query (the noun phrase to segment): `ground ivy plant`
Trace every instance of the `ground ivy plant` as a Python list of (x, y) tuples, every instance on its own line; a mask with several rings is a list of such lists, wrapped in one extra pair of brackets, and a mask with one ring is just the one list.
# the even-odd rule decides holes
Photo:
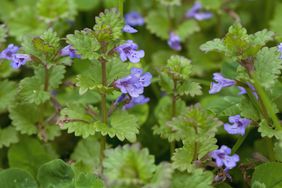
[[(0, 6), (0, 188), (51, 188), (157, 188), (258, 187), (265, 188), (282, 186), (281, 164), (282, 158), (281, 85), (282, 52), (280, 15), (279, 8), (282, 4), (271, 0), (266, 2), (254, 0), (249, 2), (217, 0), (182, 1), (178, 0), (153, 0), (145, 3), (141, 1), (109, 0), (100, 1), (78, 0), (38, 0), (16, 1), (2, 0)], [(258, 22), (262, 25), (257, 25), (254, 6), (267, 7), (267, 11)]]

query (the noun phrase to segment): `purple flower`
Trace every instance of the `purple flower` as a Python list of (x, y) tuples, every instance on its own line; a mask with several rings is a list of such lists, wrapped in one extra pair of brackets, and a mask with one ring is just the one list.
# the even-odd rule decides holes
[(177, 51), (180, 51), (181, 50), (180, 37), (172, 32), (171, 31), (170, 36), (168, 40), (168, 44), (170, 47), (171, 48)]
[(213, 82), (211, 83), (211, 87), (209, 91), (209, 94), (214, 94), (220, 92), (222, 88), (229, 87), (235, 85), (236, 81), (229, 79), (225, 78), (219, 73), (214, 73), (213, 75), (213, 79), (218, 83)]
[(137, 12), (131, 12), (125, 15), (125, 22), (127, 25), (134, 26), (140, 26), (144, 25), (144, 18)]
[(0, 58), (4, 59), (11, 60), (13, 59), (13, 55), (17, 53), (19, 49), (19, 47), (14, 45), (15, 44), (9, 44), (7, 48), (2, 51), (0, 55)]
[(246, 133), (245, 132), (246, 127), (250, 125), (251, 122), (252, 121), (246, 118), (241, 118), (240, 115), (234, 115), (236, 116), (231, 116), (229, 117), (229, 121), (231, 124), (226, 123), (225, 125), (224, 123), (224, 129), (230, 134), (241, 134), (242, 136)]
[(137, 97), (143, 93), (144, 91), (144, 87), (146, 87), (150, 85), (152, 76), (149, 72), (142, 74), (143, 73), (142, 69), (136, 68), (131, 68), (131, 73), (129, 76), (120, 79), (115, 82), (115, 86), (120, 89), (122, 93), (127, 93), (132, 97)]
[(126, 43), (123, 44), (117, 47), (116, 50), (119, 53), (120, 57), (120, 58), (123, 62), (129, 59), (129, 61), (133, 63), (137, 63), (139, 62), (141, 58), (143, 58), (145, 54), (143, 50), (141, 50), (137, 51), (138, 47), (137, 43), (136, 45), (132, 40), (127, 40)]
[(215, 158), (216, 165), (219, 167), (225, 166), (227, 169), (231, 169), (235, 167), (237, 162), (239, 161), (239, 156), (236, 154), (230, 156), (231, 152), (231, 149), (224, 145), (222, 145), (220, 149), (212, 151), (210, 154), (210, 155), (214, 160)]
[(62, 50), (61, 48), (61, 56), (69, 56), (71, 58), (80, 58), (80, 55), (77, 54), (75, 49), (70, 45), (65, 46)]
[(149, 98), (144, 96), (145, 95), (140, 95), (137, 97), (132, 97), (129, 103), (125, 104), (123, 107), (124, 110), (129, 109), (135, 106), (136, 105), (140, 104), (144, 104), (148, 102), (149, 102), (150, 99)]
[(129, 25), (125, 25), (123, 28), (123, 31), (127, 33), (132, 33), (130, 34), (138, 32), (137, 30)]
[(201, 12), (199, 11), (203, 8), (202, 7), (201, 3), (197, 2), (195, 2), (195, 3), (191, 9), (186, 12), (186, 17), (189, 18), (193, 18), (200, 21), (203, 20), (209, 19), (213, 16), (212, 13), (208, 12)]
[[(257, 96), (256, 90), (253, 85), (248, 82), (246, 83), (252, 91), (253, 95), (257, 98), (255, 99), (258, 99), (258, 94)], [(242, 95), (247, 93), (246, 89), (244, 87), (240, 86), (238, 86), (238, 89), (241, 91), (237, 94), (240, 95)]]
[(26, 63), (26, 62), (31, 60), (30, 56), (26, 54), (14, 54), (12, 58), (11, 66), (15, 69), (17, 69), (22, 65)]

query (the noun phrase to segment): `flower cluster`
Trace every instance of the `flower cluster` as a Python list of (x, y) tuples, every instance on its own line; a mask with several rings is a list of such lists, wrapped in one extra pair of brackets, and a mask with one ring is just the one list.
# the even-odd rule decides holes
[(17, 53), (19, 49), (19, 47), (14, 45), (15, 44), (9, 44), (8, 47), (1, 52), (0, 57), (2, 59), (6, 59), (10, 61), (11, 61), (11, 65), (14, 69), (18, 69), (20, 66), (25, 64), (26, 62), (31, 60), (30, 56), (26, 54), (23, 54)]
[(211, 87), (209, 91), (209, 94), (214, 94), (219, 92), (223, 88), (232, 86), (236, 84), (236, 81), (229, 79), (225, 78), (219, 73), (214, 73), (213, 76), (213, 80), (217, 82), (211, 82)]
[(120, 57), (120, 58), (123, 62), (129, 59), (129, 61), (133, 63), (137, 63), (139, 62), (141, 58), (143, 58), (145, 54), (143, 50), (136, 50), (138, 49), (138, 45), (136, 44), (131, 40), (127, 40), (126, 43), (123, 44), (117, 47), (116, 50), (119, 53)]
[(71, 58), (80, 58), (80, 54), (79, 56), (76, 51), (71, 45), (69, 45), (65, 46), (63, 49), (62, 48), (60, 53), (61, 55), (62, 56), (69, 56)]
[(241, 116), (239, 115), (234, 115), (236, 116), (231, 116), (229, 117), (229, 121), (231, 124), (228, 123), (224, 124), (224, 129), (230, 134), (237, 134), (244, 135), (245, 133), (245, 131), (246, 127), (250, 125), (251, 122), (252, 121), (246, 118), (241, 118)]
[[(123, 106), (123, 109), (129, 109), (138, 104), (143, 104), (148, 103), (150, 99), (142, 95), (144, 91), (144, 87), (146, 87), (150, 85), (152, 76), (149, 72), (147, 72), (143, 74), (143, 70), (138, 68), (131, 68), (131, 74), (126, 77), (120, 79), (116, 81), (115, 82), (115, 87), (119, 88), (122, 93), (122, 95), (115, 101), (115, 105), (116, 105), (121, 102), (127, 100), (129, 100), (129, 102)], [(127, 94), (129, 95), (124, 95)]]
[(131, 12), (125, 15), (125, 21), (126, 25), (124, 26), (123, 31), (129, 33), (134, 33), (139, 32), (134, 28), (132, 27), (135, 26), (140, 26), (144, 25), (144, 18), (137, 12)]
[(238, 155), (236, 154), (235, 154), (231, 156), (231, 149), (228, 147), (224, 145), (222, 145), (220, 149), (212, 151), (210, 154), (211, 157), (215, 160), (217, 167), (221, 167), (225, 166), (227, 171), (228, 170), (231, 169), (235, 167), (237, 162), (239, 162), (240, 159)]
[(202, 6), (200, 2), (196, 2), (191, 9), (186, 12), (186, 17), (189, 18), (193, 18), (200, 21), (203, 20), (209, 19), (213, 16), (212, 13), (208, 12), (201, 12)]

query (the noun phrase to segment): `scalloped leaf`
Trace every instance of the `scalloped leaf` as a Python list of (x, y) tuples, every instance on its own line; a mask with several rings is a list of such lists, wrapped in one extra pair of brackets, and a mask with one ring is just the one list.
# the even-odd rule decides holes
[(280, 52), (276, 49), (278, 48), (270, 48), (264, 47), (257, 53), (254, 66), (255, 68), (255, 76), (257, 80), (263, 87), (267, 89), (272, 87), (275, 83), (281, 73), (282, 65), (282, 61), (280, 58)]
[(3, 147), (8, 147), (12, 144), (17, 143), (19, 140), (18, 136), (18, 132), (16, 131), (14, 127), (8, 126), (10, 127), (8, 127), (1, 129), (0, 130), (0, 150)]
[(105, 11), (100, 13), (99, 16), (95, 17), (95, 21), (96, 23), (93, 28), (97, 37), (97, 38), (99, 41), (108, 40), (116, 40), (121, 38), (122, 34), (122, 29), (124, 25), (124, 20), (117, 9), (106, 9)]
[(37, 139), (28, 137), (25, 137), (20, 140), (20, 142), (11, 146), (8, 152), (8, 156), (9, 164), (10, 167), (14, 167), (24, 169), (28, 171), (34, 176), (37, 174), (37, 170), (39, 167), (41, 165), (48, 161), (52, 160), (54, 156), (51, 156), (50, 152), (47, 151), (47, 150)]
[(61, 188), (68, 187), (72, 187), (73, 183), (72, 180), (74, 177), (74, 172), (71, 167), (71, 166), (64, 162), (64, 161), (60, 159), (56, 159), (51, 161), (50, 161), (42, 165), (38, 170), (37, 178), (39, 182), (41, 187), (44, 188), (56, 187)]
[(267, 42), (274, 40), (275, 33), (271, 31), (269, 31), (266, 29), (264, 29), (264, 30), (256, 32), (256, 33), (249, 35), (250, 41), (252, 45), (264, 46)]
[(73, 0), (39, 0), (37, 3), (37, 7), (38, 15), (39, 17), (47, 22), (56, 21), (54, 20), (63, 19), (74, 19), (74, 17), (76, 13), (75, 4)]
[(25, 170), (13, 168), (9, 168), (0, 172), (0, 187), (5, 188), (38, 188), (38, 186), (34, 178), (27, 172)]
[(201, 50), (207, 53), (207, 52), (214, 51), (225, 53), (227, 53), (228, 52), (224, 43), (221, 39), (216, 38), (201, 45), (200, 48)]
[(165, 162), (163, 162), (158, 165), (156, 170), (152, 178), (150, 183), (144, 186), (144, 188), (170, 188), (171, 186), (171, 182), (173, 170), (170, 164)]
[(273, 128), (268, 125), (266, 120), (262, 120), (259, 124), (258, 132), (260, 132), (262, 137), (266, 137), (270, 138), (274, 137), (279, 140), (282, 140), (282, 130), (277, 130)]
[(92, 116), (91, 114), (87, 114), (85, 109), (82, 105), (76, 104), (74, 104), (66, 108), (62, 109), (58, 123), (62, 129), (67, 129), (68, 134), (69, 133), (74, 133), (75, 136), (81, 136), (84, 138), (86, 138), (91, 135), (94, 135), (96, 131), (96, 126), (100, 125), (100, 124), (104, 125), (99, 120), (95, 120)]
[(187, 81), (185, 82), (177, 88), (177, 93), (181, 95), (190, 95), (192, 97), (199, 95), (202, 95), (202, 89), (199, 83), (191, 81)]
[(81, 31), (76, 31), (74, 32), (76, 33), (67, 35), (67, 43), (73, 46), (74, 49), (76, 50), (77, 54), (81, 55), (82, 58), (91, 60), (96, 59), (97, 59), (99, 55), (98, 55), (97, 51), (100, 49), (100, 45), (95, 36), (92, 30), (83, 30)]
[(146, 18), (146, 24), (147, 28), (150, 32), (154, 34), (160, 38), (165, 40), (169, 38), (169, 20), (167, 16), (166, 12), (165, 12), (161, 10), (156, 10), (154, 11), (150, 11)]
[(0, 81), (0, 89), (1, 87), (0, 94), (0, 112), (5, 111), (11, 104), (14, 100), (17, 93), (17, 88), (16, 90), (17, 84), (15, 82), (6, 80), (2, 80), (4, 81)]
[(150, 155), (148, 149), (140, 149), (138, 145), (128, 146), (130, 145), (125, 145), (125, 146), (107, 150), (105, 152), (105, 158), (103, 162), (104, 172), (105, 175), (109, 181), (110, 185), (128, 186), (132, 186), (140, 184), (145, 184), (149, 182), (153, 176), (153, 174), (156, 170), (156, 167), (154, 163), (154, 156)]
[(136, 140), (136, 136), (139, 132), (139, 126), (137, 122), (138, 121), (136, 117), (133, 115), (127, 113), (129, 112), (123, 111), (116, 111), (111, 115), (110, 122), (110, 126), (108, 126), (104, 124), (96, 124), (95, 127), (97, 132), (101, 132), (103, 136), (107, 135), (111, 137), (112, 139), (115, 135), (119, 140), (123, 141), (126, 139), (131, 142), (135, 142)]
[(182, 188), (186, 187), (201, 188), (212, 188), (213, 175), (212, 172), (208, 171), (204, 171), (200, 169), (196, 169), (192, 174), (182, 173), (178, 173), (176, 172), (173, 177), (172, 184), (172, 188)]
[(192, 69), (191, 60), (188, 59), (182, 56), (177, 55), (173, 55), (168, 59), (167, 64), (165, 67), (165, 69), (169, 75), (170, 75), (176, 79), (180, 79), (184, 80), (189, 78), (190, 74), (192, 73)]

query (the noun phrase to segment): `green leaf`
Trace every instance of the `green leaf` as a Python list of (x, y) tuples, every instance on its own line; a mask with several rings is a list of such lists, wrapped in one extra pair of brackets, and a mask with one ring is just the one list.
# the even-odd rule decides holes
[(124, 21), (119, 12), (117, 9), (106, 9), (105, 11), (100, 13), (98, 17), (95, 17), (96, 24), (95, 24), (93, 28), (97, 37), (97, 39), (101, 42), (105, 40), (109, 40), (108, 41), (120, 39), (122, 35), (122, 29), (124, 25)]
[(3, 146), (8, 147), (12, 144), (15, 143), (17, 143), (19, 141), (18, 134), (14, 127), (8, 126), (10, 127), (8, 127), (1, 129), (0, 130), (0, 148), (5, 147)]
[(5, 188), (36, 188), (38, 187), (36, 182), (34, 178), (27, 172), (21, 169), (17, 169), (11, 168), (1, 171), (0, 172), (0, 187)]
[(127, 185), (133, 187), (137, 185), (149, 183), (156, 169), (154, 162), (154, 156), (150, 155), (148, 149), (140, 149), (138, 145), (128, 146), (130, 145), (125, 145), (125, 146), (107, 150), (105, 152), (105, 158), (103, 163), (104, 169), (104, 174), (109, 181), (110, 185), (118, 185), (122, 186), (122, 185), (126, 186)]
[(16, 39), (20, 41), (23, 37), (24, 36), (29, 35), (36, 36), (34, 35), (39, 35), (45, 31), (47, 27), (43, 22), (38, 19), (33, 8), (25, 6), (24, 7), (20, 7), (12, 12), (10, 16), (6, 20), (10, 35), (16, 37)]
[(201, 50), (207, 53), (207, 52), (214, 51), (225, 53), (227, 53), (228, 52), (224, 43), (221, 39), (214, 39), (211, 41), (209, 41), (201, 45), (200, 48)]
[(192, 68), (191, 61), (188, 59), (182, 56), (176, 55), (174, 55), (169, 58), (171, 59), (168, 59), (167, 64), (164, 69), (172, 78), (184, 80), (188, 79), (190, 75), (192, 72)]
[(270, 29), (276, 33), (279, 37), (280, 39), (282, 36), (282, 22), (281, 24), (282, 14), (281, 10), (282, 6), (282, 3), (278, 3), (278, 1), (275, 6), (275, 9), (273, 18), (270, 22)]
[(194, 164), (192, 163), (193, 159), (194, 151), (195, 150), (193, 142), (189, 144), (185, 144), (185, 146), (181, 148), (176, 149), (174, 153), (173, 152), (172, 161), (173, 161), (172, 164), (173, 168), (178, 170), (181, 171), (186, 171), (191, 172), (196, 168)]
[(101, 124), (102, 123), (98, 121), (93, 118), (91, 114), (86, 113), (86, 109), (81, 105), (77, 104), (73, 104), (68, 107), (63, 109), (61, 112), (60, 119), (59, 117), (58, 123), (62, 129), (67, 129), (68, 134), (69, 133), (74, 133), (76, 137), (77, 136), (81, 136), (84, 138), (86, 138), (91, 135), (94, 135), (96, 131), (95, 126), (96, 128), (97, 124)]
[(272, 41), (274, 38), (275, 33), (271, 31), (269, 31), (265, 29), (261, 31), (259, 31), (251, 35), (249, 35), (250, 41), (252, 45), (264, 46), (267, 42)]
[(9, 164), (10, 167), (14, 167), (24, 169), (28, 171), (34, 176), (37, 174), (37, 170), (39, 166), (48, 161), (52, 160), (52, 156), (48, 154), (47, 150), (44, 147), (37, 139), (26, 137), (25, 137), (20, 140), (20, 142), (11, 146), (8, 152), (8, 156)]
[(213, 174), (209, 171), (204, 171), (200, 169), (196, 169), (192, 174), (182, 173), (175, 173), (173, 177), (172, 184), (172, 188), (182, 188), (186, 187), (201, 188), (212, 188), (213, 186), (212, 187)]
[(29, 135), (37, 133), (36, 123), (40, 117), (38, 117), (38, 107), (34, 105), (30, 104), (18, 104), (11, 106), (11, 108), (9, 110), (10, 114), (9, 115), (12, 121), (12, 125), (15, 126), (16, 130), (22, 132), (20, 133), (25, 134)]
[(167, 6), (177, 6), (181, 5), (181, 0), (158, 0), (162, 5)]
[(254, 66), (255, 70), (255, 76), (257, 80), (263, 87), (267, 89), (272, 87), (275, 83), (279, 76), (281, 72), (282, 66), (282, 61), (280, 58), (280, 52), (276, 49), (278, 48), (270, 48), (264, 47), (266, 48), (263, 48), (257, 53)]
[(171, 167), (172, 166), (168, 163), (163, 162), (158, 165), (156, 170), (152, 178), (150, 183), (144, 186), (146, 187), (143, 188), (170, 188), (171, 186), (171, 182), (173, 170)]
[(258, 121), (259, 119), (259, 114), (258, 110), (254, 107), (250, 100), (246, 97), (242, 97), (240, 104), (241, 113), (241, 117), (242, 116), (246, 118), (251, 119), (255, 121)]
[[(265, 187), (278, 188), (282, 186), (282, 163), (274, 162), (267, 162), (269, 163), (265, 163), (258, 166), (256, 166), (255, 170), (252, 176), (252, 184), (254, 184), (256, 182), (258, 182), (265, 185)], [(271, 176), (265, 175), (267, 174), (271, 174)]]
[(190, 81), (187, 81), (185, 82), (177, 88), (177, 93), (181, 95), (190, 95), (192, 97), (199, 95), (203, 94), (202, 93), (202, 89), (199, 83), (194, 82)]
[(98, 169), (99, 165), (99, 160), (100, 145), (98, 141), (95, 137), (91, 136), (89, 136), (89, 137), (85, 139), (81, 139), (75, 148), (74, 151), (71, 156), (71, 159), (76, 161), (77, 162), (81, 162), (89, 167), (93, 170)]
[(251, 188), (266, 188), (265, 184), (257, 181), (256, 180), (253, 184), (252, 182)]
[(37, 2), (37, 6), (38, 16), (48, 22), (54, 21), (60, 19), (73, 19), (76, 13), (75, 9), (75, 5), (73, 0), (40, 0)]
[(150, 11), (146, 18), (147, 28), (149, 31), (162, 39), (166, 40), (167, 39), (169, 38), (169, 20), (165, 11), (160, 10), (156, 10), (154, 11)]
[(105, 187), (103, 181), (95, 176), (96, 175), (90, 174), (82, 173), (76, 178), (75, 183), (75, 188), (103, 188)]
[(260, 132), (262, 137), (266, 137), (270, 138), (274, 137), (279, 140), (282, 140), (282, 130), (277, 130), (271, 127), (267, 124), (266, 120), (263, 119), (259, 124), (258, 132)]
[(38, 171), (37, 178), (42, 188), (48, 188), (52, 187), (61, 188), (73, 188), (72, 181), (72, 180), (74, 176), (74, 172), (70, 166), (60, 159), (56, 159), (42, 165), (39, 169)]
[(8, 33), (7, 28), (3, 23), (1, 26), (0, 24), (0, 43), (4, 43), (5, 42), (7, 37), (7, 31)]
[(111, 115), (110, 122), (110, 126), (108, 126), (104, 124), (96, 124), (95, 127), (97, 132), (101, 132), (103, 136), (107, 135), (111, 137), (112, 139), (115, 135), (119, 140), (123, 141), (125, 139), (126, 139), (131, 142), (135, 142), (136, 140), (136, 136), (139, 132), (139, 126), (137, 123), (137, 118), (133, 115), (127, 113), (129, 112), (123, 111), (116, 111)]
[(98, 57), (98, 53), (96, 52), (100, 49), (100, 45), (95, 36), (93, 32), (89, 30), (83, 30), (81, 31), (76, 31), (74, 32), (76, 33), (67, 35), (67, 43), (73, 46), (73, 47), (77, 52), (77, 54), (81, 55), (82, 58), (91, 60), (99, 58)]
[(200, 0), (199, 2), (201, 3), (204, 8), (209, 9), (215, 10), (219, 10), (223, 2), (222, 0), (215, 0), (211, 1), (207, 0)]
[(99, 0), (75, 0), (76, 6), (78, 10), (87, 11), (94, 9), (96, 9), (98, 6), (99, 8), (100, 2)]
[(187, 20), (180, 24), (175, 33), (180, 37), (181, 41), (184, 41), (190, 36), (196, 32), (200, 31), (200, 28), (198, 24), (195, 20)]
[(0, 89), (1, 87), (0, 94), (0, 112), (5, 111), (11, 104), (13, 102), (16, 95), (17, 91), (16, 89), (17, 85), (15, 82), (6, 80), (2, 80), (4, 81), (0, 81)]

